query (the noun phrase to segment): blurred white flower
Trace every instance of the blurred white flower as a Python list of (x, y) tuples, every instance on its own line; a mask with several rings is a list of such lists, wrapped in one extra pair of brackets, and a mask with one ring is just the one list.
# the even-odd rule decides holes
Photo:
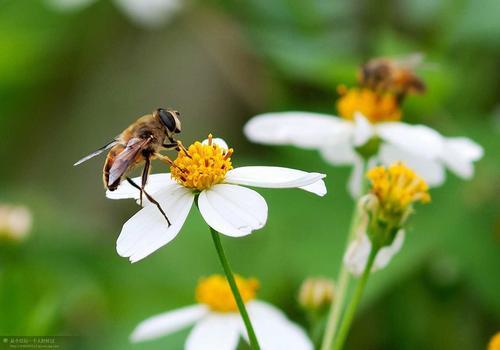
[[(360, 92), (356, 90), (341, 97), (338, 107), (342, 117), (308, 112), (282, 112), (261, 114), (251, 119), (244, 127), (245, 134), (252, 142), (274, 145), (292, 145), (303, 148), (319, 150), (325, 160), (333, 165), (354, 165), (348, 187), (354, 198), (360, 195), (363, 167), (363, 155), (369, 157), (372, 162), (388, 165), (396, 161), (403, 161), (417, 172), (431, 186), (439, 186), (445, 181), (445, 167), (464, 179), (472, 178), (474, 170), (473, 162), (479, 160), (484, 153), (481, 146), (466, 137), (446, 138), (436, 131), (424, 125), (412, 125), (398, 121), (401, 114), (395, 102), (385, 95), (380, 99), (375, 98), (371, 92), (364, 90)], [(353, 98), (350, 94), (355, 94)]]
[(26, 238), (30, 231), (32, 226), (32, 215), (29, 209), (24, 206), (15, 206), (2, 204), (0, 207), (0, 238), (5, 238), (16, 241), (20, 241)]
[(299, 305), (305, 310), (310, 311), (320, 311), (332, 303), (333, 298), (334, 300), (335, 285), (332, 279), (324, 277), (309, 277), (301, 284), (298, 296)]
[[(145, 189), (161, 206), (167, 215), (172, 225), (167, 228), (167, 222), (156, 206), (147, 201), (142, 209), (125, 223), (117, 242), (117, 251), (119, 255), (129, 258), (132, 263), (144, 258), (175, 238), (185, 222), (196, 196), (200, 212), (207, 224), (220, 233), (233, 237), (240, 237), (248, 235), (254, 230), (262, 228), (266, 224), (268, 207), (263, 197), (255, 191), (239, 185), (269, 188), (298, 188), (322, 196), (326, 194), (326, 188), (323, 179), (326, 175), (318, 173), (310, 173), (298, 170), (280, 167), (250, 166), (232, 169), (231, 157), (233, 150), (227, 148), (227, 144), (222, 139), (214, 139), (210, 138), (202, 143), (196, 142), (188, 148), (188, 155), (181, 150), (171, 169), (171, 173), (151, 175)], [(115, 191), (108, 191), (106, 195), (110, 199), (139, 198), (140, 194), (138, 190), (128, 183), (123, 182)], [(140, 179), (134, 179), (134, 183), (139, 183)]]
[[(136, 23), (148, 27), (156, 27), (164, 23), (175, 13), (181, 8), (181, 0), (114, 0), (116, 6), (120, 8)], [(46, 0), (52, 7), (62, 11), (75, 11), (83, 8), (95, 2), (97, 0)]]
[[(142, 322), (136, 327), (131, 336), (133, 342), (143, 341), (153, 339), (173, 333), (193, 325), (193, 329), (190, 333), (185, 344), (185, 350), (236, 350), (241, 337), (248, 342), (248, 337), (244, 325), (225, 277), (218, 275), (214, 275), (201, 280), (197, 288), (196, 297), (198, 304), (181, 308), (154, 316)], [(255, 300), (256, 290), (258, 283), (255, 279), (246, 279), (236, 276), (236, 281), (243, 298), (260, 345), (263, 350), (312, 350), (313, 346), (304, 331), (292, 322), (278, 309), (266, 302)]]

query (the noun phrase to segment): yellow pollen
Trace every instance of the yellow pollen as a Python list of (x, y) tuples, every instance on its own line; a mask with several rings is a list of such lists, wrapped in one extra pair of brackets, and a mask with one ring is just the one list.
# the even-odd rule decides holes
[(188, 147), (187, 153), (182, 149), (178, 152), (178, 156), (171, 167), (171, 176), (180, 184), (188, 188), (201, 191), (209, 188), (216, 184), (221, 183), (224, 179), (227, 172), (232, 169), (231, 156), (233, 152), (232, 147), (228, 150), (223, 149), (218, 145), (213, 142), (211, 133), (208, 137), (208, 144), (203, 144), (197, 141)]
[(374, 123), (388, 121), (396, 121), (400, 120), (402, 115), (396, 96), (389, 93), (380, 94), (366, 88), (357, 89), (357, 88), (348, 89), (344, 86), (339, 86), (338, 91), (341, 96), (337, 102), (337, 110), (341, 117), (348, 120), (353, 120), (355, 113), (358, 112), (364, 115), (370, 122)]
[(488, 350), (500, 350), (500, 332), (497, 332), (492, 338), (489, 343), (488, 346)]
[[(234, 312), (238, 310), (236, 302), (230, 288), (229, 284), (224, 276), (215, 274), (208, 277), (200, 279), (195, 292), (196, 299), (198, 303), (202, 303), (208, 306), (212, 311), (221, 312)], [(254, 299), (259, 285), (258, 279), (252, 278), (246, 279), (238, 275), (235, 275), (235, 280), (239, 291), (244, 303)]]
[(419, 201), (422, 203), (428, 203), (431, 198), (428, 192), (428, 186), (425, 181), (418, 176), (413, 170), (398, 161), (387, 168), (383, 166), (374, 167), (367, 172), (367, 176), (370, 181), (372, 186), (371, 191), (377, 197), (384, 212), (390, 215), (400, 215), (413, 203)]

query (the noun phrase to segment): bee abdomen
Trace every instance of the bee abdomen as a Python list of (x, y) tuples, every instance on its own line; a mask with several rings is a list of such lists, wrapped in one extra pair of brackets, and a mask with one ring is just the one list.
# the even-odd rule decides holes
[(115, 191), (118, 186), (120, 182), (121, 179), (119, 179), (112, 184), (109, 184), (109, 178), (110, 170), (116, 158), (125, 148), (122, 144), (118, 144), (113, 147), (112, 147), (107, 156), (104, 164), (103, 171), (103, 180), (105, 188), (109, 189), (111, 191)]

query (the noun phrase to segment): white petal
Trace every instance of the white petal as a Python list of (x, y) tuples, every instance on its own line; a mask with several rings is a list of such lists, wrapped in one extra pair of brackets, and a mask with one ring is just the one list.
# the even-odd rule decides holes
[[(224, 139), (220, 138), (213, 138), (212, 141), (212, 143), (218, 145), (220, 148), (224, 150), (228, 150), (229, 148), (228, 144), (226, 143)], [(208, 139), (206, 139), (201, 143), (204, 145), (208, 145)]]
[(443, 137), (436, 131), (424, 125), (412, 125), (399, 122), (388, 122), (384, 123), (380, 123), (377, 127), (378, 135), (387, 142), (423, 158), (435, 159), (441, 155), (443, 148)]
[(318, 148), (329, 142), (334, 142), (338, 135), (345, 133), (346, 129), (351, 130), (352, 124), (334, 116), (323, 114), (303, 112), (282, 112), (280, 113), (272, 113), (262, 114), (252, 118), (247, 123), (244, 128), (244, 133), (251, 141), (259, 143), (281, 145), (288, 144), (306, 148)]
[[(258, 300), (247, 303), (247, 308), (257, 337), (262, 350), (313, 350), (313, 345), (303, 330), (295, 324), (288, 320), (284, 314), (278, 309), (272, 305)], [(242, 335), (248, 341), (246, 330), (242, 328)]]
[(194, 323), (208, 313), (208, 311), (205, 305), (193, 305), (191, 306), (185, 307), (175, 310), (163, 313), (149, 318), (140, 323), (134, 330), (130, 338), (132, 342), (136, 342), (153, 339), (176, 332)]
[(365, 144), (374, 134), (374, 130), (372, 125), (362, 114), (357, 112), (354, 117), (354, 124), (355, 124), (353, 136), (353, 142), (355, 146), (361, 146)]
[(96, 1), (94, 0), (46, 0), (49, 5), (58, 10), (65, 11), (73, 11), (78, 10)]
[(348, 190), (353, 198), (357, 198), (364, 193), (361, 193), (362, 189), (363, 178), (365, 175), (365, 171), (364, 162), (358, 155), (355, 159), (354, 166), (351, 173), (350, 177), (348, 181)]
[(483, 149), (480, 145), (469, 139), (464, 137), (458, 137), (454, 138), (445, 138), (444, 144), (444, 148), (442, 157), (443, 161), (449, 169), (459, 176), (466, 179), (473, 177), (474, 169), (473, 162), (478, 160), (482, 157), (484, 153)]
[(383, 248), (379, 251), (375, 259), (374, 265), (371, 271), (374, 271), (385, 268), (389, 263), (392, 259), (394, 255), (398, 253), (401, 249), (405, 238), (405, 234), (404, 230), (400, 230), (397, 234), (393, 241), (391, 245)]
[(217, 231), (228, 236), (239, 237), (250, 234), (254, 230), (262, 228), (265, 224), (267, 220), (268, 207), (266, 202), (262, 196), (253, 190), (241, 186), (226, 184), (218, 184), (209, 189), (200, 193), (198, 200), (198, 204), (200, 212), (207, 224)]
[(325, 160), (329, 163), (333, 165), (338, 165), (353, 164), (359, 157), (356, 152), (354, 148), (353, 142), (351, 136), (351, 132), (346, 132), (346, 134), (341, 137), (334, 143), (329, 143), (322, 146), (320, 150), (321, 154)]
[[(145, 188), (146, 192), (153, 196), (157, 192), (169, 185), (176, 184), (175, 180), (172, 179), (170, 173), (162, 173), (160, 174), (153, 174), (148, 176), (148, 181)], [(128, 198), (139, 199), (140, 195), (140, 191), (136, 188), (131, 185), (128, 181), (122, 181), (122, 182), (115, 191), (106, 190), (106, 197), (113, 199), (126, 199)], [(141, 177), (132, 178), (133, 182), (140, 186), (141, 182)]]
[(189, 335), (185, 345), (185, 350), (235, 350), (237, 347), (239, 339), (241, 318), (237, 313), (221, 314), (211, 313), (196, 324), (194, 328)]
[[(245, 167), (241, 167), (230, 170), (226, 175), (225, 182), (228, 183), (267, 188), (300, 188), (321, 195), (326, 194), (326, 189), (322, 180), (327, 175), (318, 173), (311, 173), (299, 170), (281, 167), (257, 166), (249, 166)], [(314, 186), (308, 186), (314, 184)]]
[(194, 194), (187, 189), (179, 185), (174, 186), (170, 186), (156, 193), (155, 199), (159, 202), (162, 208), (168, 217), (172, 225), (168, 227), (165, 219), (159, 210), (155, 205), (149, 205), (143, 208), (125, 223), (117, 242), (117, 251), (120, 256), (129, 257), (131, 262), (135, 262), (147, 256), (174, 239), (182, 227), (186, 219), (192, 205), (194, 198)]
[(181, 6), (180, 0), (115, 0), (115, 2), (123, 11), (127, 13), (132, 20), (139, 24), (149, 27), (159, 26), (168, 20), (174, 13), (178, 11)]
[(434, 160), (417, 156), (414, 154), (401, 149), (393, 145), (384, 144), (381, 147), (379, 154), (380, 161), (385, 165), (388, 166), (398, 161), (402, 161), (406, 165), (411, 168), (421, 177), (426, 181), (429, 186), (434, 187), (441, 185), (445, 179), (445, 171), (444, 167), (439, 159)]
[[(350, 243), (343, 260), (346, 267), (353, 275), (360, 276), (363, 272), (366, 266), (371, 249), (371, 243), (369, 238), (365, 233), (361, 233), (355, 240)], [(405, 236), (404, 230), (399, 230), (391, 245), (380, 249), (375, 259), (372, 269), (373, 272), (386, 267), (395, 254), (399, 252), (403, 244)]]

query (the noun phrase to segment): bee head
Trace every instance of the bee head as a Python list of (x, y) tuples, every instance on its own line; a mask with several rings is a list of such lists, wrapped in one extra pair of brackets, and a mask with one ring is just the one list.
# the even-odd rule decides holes
[(181, 132), (181, 124), (179, 118), (180, 114), (178, 111), (172, 110), (166, 110), (162, 108), (158, 108), (156, 112), (161, 122), (170, 133), (176, 133), (176, 134)]

